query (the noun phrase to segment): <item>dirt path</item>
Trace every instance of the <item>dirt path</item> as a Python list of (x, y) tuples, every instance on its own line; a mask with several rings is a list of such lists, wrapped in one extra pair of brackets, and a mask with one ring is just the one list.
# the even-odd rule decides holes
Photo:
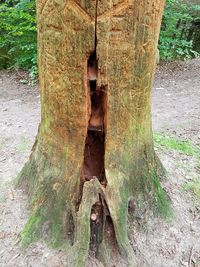
[[(196, 267), (200, 267), (200, 198), (198, 200), (192, 192), (184, 190), (184, 187), (198, 179), (199, 197), (200, 197), (200, 177), (199, 160), (193, 155), (188, 156), (184, 153), (179, 153), (172, 149), (168, 149), (164, 148), (158, 148), (157, 152), (168, 173), (167, 180), (162, 182), (162, 184), (169, 196), (172, 202), (174, 217), (172, 221), (167, 223), (160, 220), (154, 220), (146, 231), (135, 235), (134, 239), (139, 249), (146, 258), (152, 267), (177, 267), (181, 266)], [(157, 70), (153, 94), (153, 127), (155, 132), (163, 133), (166, 138), (169, 136), (182, 140), (187, 140), (193, 144), (195, 148), (200, 149), (200, 59), (187, 62), (165, 64)]]
[[(30, 154), (31, 147), (35, 138), (40, 117), (39, 91), (37, 87), (31, 87), (19, 83), (19, 75), (5, 72), (0, 72), (0, 123), (1, 127), (0, 148), (0, 267), (23, 267), (27, 266), (40, 267), (60, 267), (65, 266), (65, 251), (51, 249), (41, 242), (31, 245), (27, 250), (22, 250), (17, 242), (17, 238), (28, 217), (28, 212), (26, 208), (26, 195), (20, 190), (15, 190), (12, 183)], [(150, 267), (159, 267), (200, 266), (200, 202), (191, 191), (183, 190), (184, 185), (194, 179), (199, 179), (198, 161), (196, 157), (158, 146), (157, 151), (168, 172), (168, 179), (162, 182), (164, 187), (171, 199), (174, 212), (174, 219), (168, 223), (160, 219), (156, 219), (147, 227), (140, 232), (135, 232), (130, 235), (138, 256), (144, 255)], [(200, 58), (187, 62), (166, 64), (159, 67), (156, 74), (153, 96), (153, 126), (155, 131), (184, 140), (190, 140), (196, 147), (200, 147)], [(147, 265), (141, 263), (140, 267)]]

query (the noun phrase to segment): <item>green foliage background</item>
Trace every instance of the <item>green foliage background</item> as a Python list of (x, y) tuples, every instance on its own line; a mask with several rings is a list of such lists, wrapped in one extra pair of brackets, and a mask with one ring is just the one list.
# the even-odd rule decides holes
[(160, 52), (160, 58), (165, 60), (184, 59), (188, 59), (193, 58), (199, 56), (200, 50), (200, 0), (199, 0), (199, 4), (192, 4), (190, 0), (186, 1), (176, 0), (167, 0), (164, 12), (158, 48)]
[(35, 6), (35, 1), (31, 0), (7, 0), (0, 4), (0, 68), (20, 68), (29, 70), (33, 74), (37, 72), (37, 46), (36, 29)]
[[(29, 70), (30, 76), (37, 77), (37, 45), (36, 22), (35, 15), (36, 11), (35, 4), (35, 0), (2, 0), (0, 4), (0, 69), (6, 68), (8, 69), (19, 68)], [(200, 48), (200, 27), (194, 30), (194, 31), (191, 41), (188, 36), (192, 34), (190, 30), (194, 21), (200, 22), (200, 5), (185, 4), (180, 0), (167, 0), (165, 9), (163, 19), (159, 43), (160, 58), (165, 60), (182, 59), (186, 59), (199, 56)]]

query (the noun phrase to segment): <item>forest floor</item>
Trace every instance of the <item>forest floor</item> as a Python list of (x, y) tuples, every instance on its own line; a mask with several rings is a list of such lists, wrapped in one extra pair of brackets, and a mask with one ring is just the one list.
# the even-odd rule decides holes
[[(154, 85), (153, 96), (153, 126), (155, 134), (156, 148), (158, 154), (167, 171), (167, 179), (162, 181), (162, 186), (170, 197), (174, 214), (172, 219), (166, 221), (157, 217), (140, 231), (130, 233), (130, 239), (133, 241), (138, 258), (145, 258), (151, 267), (200, 267), (200, 156), (199, 152), (200, 146), (200, 59), (184, 62), (177, 62), (161, 64), (157, 69)], [(11, 73), (4, 71), (0, 73), (0, 123), (1, 127), (0, 144), (0, 267), (23, 267), (27, 266), (38, 267), (63, 267), (66, 255), (65, 251), (48, 248), (44, 243), (39, 242), (23, 250), (18, 243), (18, 236), (28, 217), (26, 206), (27, 197), (22, 190), (15, 190), (13, 183), (15, 178), (28, 158), (37, 132), (38, 124), (40, 120), (40, 108), (39, 91), (37, 86), (31, 87), (26, 84), (26, 73), (20, 72)], [(140, 263), (139, 267), (147, 265)]]

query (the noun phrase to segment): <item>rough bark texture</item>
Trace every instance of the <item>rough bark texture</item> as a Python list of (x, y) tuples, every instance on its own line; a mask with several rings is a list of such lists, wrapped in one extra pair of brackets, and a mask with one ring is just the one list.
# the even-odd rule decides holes
[[(78, 0), (37, 0), (38, 47), (39, 51), (39, 69), (41, 96), (41, 122), (35, 144), (29, 160), (22, 170), (19, 176), (19, 183), (25, 185), (30, 197), (31, 215), (21, 235), (22, 243), (26, 245), (39, 237), (49, 237), (51, 243), (55, 246), (65, 243), (68, 248), (68, 266), (85, 266), (89, 253), (96, 257), (106, 266), (136, 266), (133, 249), (129, 243), (127, 232), (127, 218), (128, 210), (134, 214), (151, 209), (167, 212), (167, 202), (158, 178), (158, 166), (153, 147), (151, 120), (151, 90), (155, 61), (155, 57), (162, 12), (164, 4), (164, 0), (125, 0)], [(91, 90), (92, 85), (88, 78), (88, 59), (93, 55), (98, 72), (96, 86), (97, 93)], [(94, 126), (92, 119), (98, 117), (101, 112), (101, 130), (87, 129)], [(98, 101), (102, 102), (101, 111), (98, 107)], [(96, 101), (90, 96), (96, 94)]]

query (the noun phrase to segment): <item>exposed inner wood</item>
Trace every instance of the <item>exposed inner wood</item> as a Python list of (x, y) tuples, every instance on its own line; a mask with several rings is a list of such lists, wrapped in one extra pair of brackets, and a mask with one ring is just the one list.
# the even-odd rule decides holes
[(105, 144), (104, 118), (105, 116), (105, 91), (103, 87), (97, 87), (98, 65), (95, 52), (92, 52), (88, 60), (88, 82), (90, 94), (91, 112), (88, 124), (88, 130), (85, 144), (84, 157), (82, 177), (83, 181), (88, 181), (94, 178), (98, 179), (102, 185), (106, 186), (106, 181), (104, 164)]
[(89, 130), (104, 131), (104, 114), (103, 105), (104, 97), (104, 93), (101, 89), (98, 89), (93, 92), (91, 90), (91, 105), (92, 103), (91, 110), (91, 116), (89, 122)]
[(97, 80), (98, 72), (98, 63), (96, 57), (96, 52), (94, 52), (96, 51), (92, 52), (88, 60), (88, 67), (87, 65), (88, 70), (87, 74), (88, 76), (88, 80), (91, 81), (95, 81)]
[[(96, 58), (96, 52), (92, 52), (88, 60), (87, 74), (88, 82), (88, 88), (90, 96), (90, 115), (88, 123), (87, 137), (85, 142), (84, 157), (81, 180), (81, 194), (84, 186), (84, 183), (93, 179), (98, 179), (101, 184), (106, 187), (107, 183), (106, 179), (104, 162), (105, 148), (105, 126), (104, 128), (106, 109), (106, 91), (104, 87), (105, 86), (97, 87), (98, 69), (98, 62)], [(99, 201), (95, 203), (92, 207), (91, 211), (90, 224), (90, 253), (97, 256), (99, 246), (102, 241), (104, 228), (105, 219), (106, 210), (103, 204), (104, 200), (100, 194), (99, 196)], [(79, 204), (81, 201), (81, 195), (80, 197)]]

